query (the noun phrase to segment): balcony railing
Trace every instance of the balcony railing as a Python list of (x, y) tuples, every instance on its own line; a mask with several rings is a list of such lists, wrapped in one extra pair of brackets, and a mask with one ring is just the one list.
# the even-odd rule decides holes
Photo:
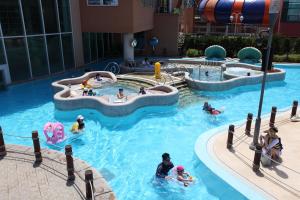
[(119, 4), (118, 0), (87, 0), (87, 5), (90, 6), (118, 6), (118, 2)]

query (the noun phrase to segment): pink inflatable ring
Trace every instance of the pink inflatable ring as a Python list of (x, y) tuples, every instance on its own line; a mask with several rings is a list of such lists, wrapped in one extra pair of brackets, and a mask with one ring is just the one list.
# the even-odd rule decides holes
[[(46, 138), (48, 144), (54, 144), (62, 142), (66, 139), (64, 133), (64, 126), (60, 123), (59, 122), (55, 123), (49, 122), (44, 125), (44, 129), (43, 131)], [(52, 135), (50, 138), (49, 133), (52, 133)]]

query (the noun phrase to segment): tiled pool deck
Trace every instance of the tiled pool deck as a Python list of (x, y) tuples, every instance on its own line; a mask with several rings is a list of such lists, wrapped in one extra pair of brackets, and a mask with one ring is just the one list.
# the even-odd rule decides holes
[(66, 184), (67, 175), (65, 155), (56, 151), (45, 149), (41, 151), (44, 158), (42, 164), (37, 167), (32, 167), (35, 159), (32, 148), (28, 147), (13, 145), (6, 145), (7, 154), (4, 158), (0, 159), (0, 200), (31, 200), (35, 199), (48, 200), (78, 200), (85, 199), (85, 180), (84, 182), (85, 170), (93, 170), (95, 199), (100, 200), (114, 200), (115, 197), (111, 189), (107, 184), (105, 180), (99, 172), (89, 166), (86, 162), (74, 158), (75, 178), (74, 184), (70, 185)]
[[(252, 198), (256, 195), (269, 199), (300, 199), (300, 184), (299, 180), (300, 176), (300, 167), (299, 163), (300, 153), (299, 149), (300, 139), (299, 135), (300, 131), (300, 122), (290, 122), (290, 111), (289, 111), (278, 114), (275, 125), (279, 130), (278, 136), (281, 137), (283, 147), (281, 164), (273, 164), (272, 167), (265, 167), (261, 166), (260, 171), (256, 173), (252, 171), (252, 164), (254, 157), (254, 151), (249, 149), (249, 145), (252, 141), (252, 136), (250, 137), (244, 135), (245, 125), (239, 126), (238, 125), (235, 131), (233, 148), (230, 152), (226, 147), (227, 135), (227, 129), (219, 132), (213, 136), (210, 136), (205, 148), (206, 148), (210, 158), (213, 158), (216, 165), (222, 172), (217, 172), (225, 175), (222, 178), (227, 180), (230, 184), (232, 184), (238, 189), (244, 190), (244, 193), (247, 197), (247, 191), (252, 193)], [(226, 178), (228, 173), (242, 182), (250, 184), (247, 189), (243, 188), (238, 188), (239, 186)], [(262, 122), (262, 130), (268, 129), (269, 118), (265, 118)], [(251, 132), (253, 134), (254, 121), (253, 120)], [(255, 189), (263, 195), (258, 194), (252, 189)], [(252, 199), (250, 193), (248, 198)], [(198, 152), (199, 155), (202, 152)]]

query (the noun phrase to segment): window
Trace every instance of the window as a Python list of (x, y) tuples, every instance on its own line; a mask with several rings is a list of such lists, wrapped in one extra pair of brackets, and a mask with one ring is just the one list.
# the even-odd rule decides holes
[(51, 73), (55, 73), (63, 71), (63, 66), (61, 50), (60, 45), (59, 39), (60, 41), (59, 35), (50, 35), (48, 36), (47, 37), (48, 54), (49, 58), (50, 68)]
[(42, 5), (44, 18), (45, 30), (46, 33), (57, 33), (58, 31), (58, 24), (56, 8), (55, 1), (53, 0), (42, 0)]
[(59, 14), (60, 24), (61, 32), (71, 32), (71, 24), (70, 15), (69, 4), (69, 0), (58, 0), (58, 6)]
[(96, 33), (90, 33), (90, 43), (91, 57), (91, 61), (93, 61), (97, 60), (98, 56), (97, 49), (97, 40), (96, 36), (97, 37)]
[(282, 16), (282, 21), (289, 22), (300, 22), (300, 1), (298, 0), (285, 0), (283, 5)]
[(134, 48), (137, 50), (143, 50), (145, 47), (146, 40), (145, 39), (145, 32), (137, 32), (139, 33), (135, 33), (134, 36), (134, 37), (137, 41), (137, 46)]
[(118, 4), (118, 0), (87, 0), (87, 5), (90, 6), (106, 6), (104, 5), (111, 6), (117, 6)]
[(8, 38), (10, 39), (5, 39), (5, 43), (9, 68), (12, 81), (17, 81), (30, 79), (30, 73), (28, 61), (26, 51), (24, 38), (13, 38), (15, 39)]
[(22, 5), (23, 11), (25, 24), (26, 30), (27, 35), (40, 34), (42, 34), (43, 33), (42, 24), (41, 12), (39, 4), (39, 0), (24, 0), (22, 1)]
[(0, 65), (3, 64), (5, 64), (6, 63), (5, 58), (3, 46), (2, 39), (0, 39)]
[(74, 68), (74, 60), (73, 49), (72, 34), (62, 34), (62, 42), (63, 48), (64, 60), (65, 68), (67, 69)]
[(97, 44), (98, 54), (98, 58), (102, 58), (104, 57), (104, 53), (103, 38), (103, 34), (101, 33), (97, 33)]
[(90, 49), (90, 33), (86, 32), (83, 32), (82, 34), (83, 44), (84, 56), (84, 60), (85, 64), (90, 63), (90, 58), (91, 54)]
[(13, 36), (22, 35), (24, 34), (23, 29), (20, 11), (18, 0), (0, 0), (0, 19), (2, 26), (3, 35), (6, 36)]
[(29, 37), (27, 38), (29, 51), (31, 63), (32, 73), (34, 77), (43, 76), (41, 75), (46, 75), (49, 73), (48, 70), (47, 60), (45, 48), (44, 38), (39, 36), (37, 37)]

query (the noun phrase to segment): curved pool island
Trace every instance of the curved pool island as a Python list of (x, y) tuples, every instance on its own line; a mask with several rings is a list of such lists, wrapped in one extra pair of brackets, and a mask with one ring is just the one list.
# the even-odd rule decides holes
[[(89, 72), (80, 77), (60, 80), (52, 83), (52, 86), (54, 90), (54, 103), (56, 109), (65, 111), (79, 109), (94, 109), (107, 116), (115, 117), (127, 115), (142, 107), (149, 106), (156, 106), (171, 105), (177, 103), (179, 97), (178, 90), (174, 87), (165, 85), (161, 85), (145, 88), (146, 94), (138, 94), (138, 90), (134, 91), (128, 89), (128, 95), (122, 99), (118, 99), (115, 97), (119, 87), (115, 85), (118, 83), (117, 77), (113, 73), (104, 71), (95, 71), (93, 72)], [(94, 91), (92, 96), (83, 96), (83, 92), (85, 89)], [(101, 78), (99, 81), (94, 77), (99, 74)], [(87, 87), (83, 86), (82, 82), (86, 82)], [(124, 92), (126, 96), (127, 91), (125, 88)]]
[[(217, 81), (209, 81), (196, 79), (191, 77), (190, 73), (185, 73), (185, 79), (188, 85), (192, 88), (197, 90), (210, 91), (222, 91), (232, 89), (236, 87), (248, 85), (252, 85), (261, 83), (263, 78), (263, 72), (259, 70), (257, 66), (249, 64), (233, 62), (234, 63), (225, 63), (221, 65), (222, 74), (223, 80)], [(267, 74), (266, 81), (270, 82), (271, 81), (283, 81), (285, 78), (285, 71), (281, 69), (274, 69), (272, 72)]]

